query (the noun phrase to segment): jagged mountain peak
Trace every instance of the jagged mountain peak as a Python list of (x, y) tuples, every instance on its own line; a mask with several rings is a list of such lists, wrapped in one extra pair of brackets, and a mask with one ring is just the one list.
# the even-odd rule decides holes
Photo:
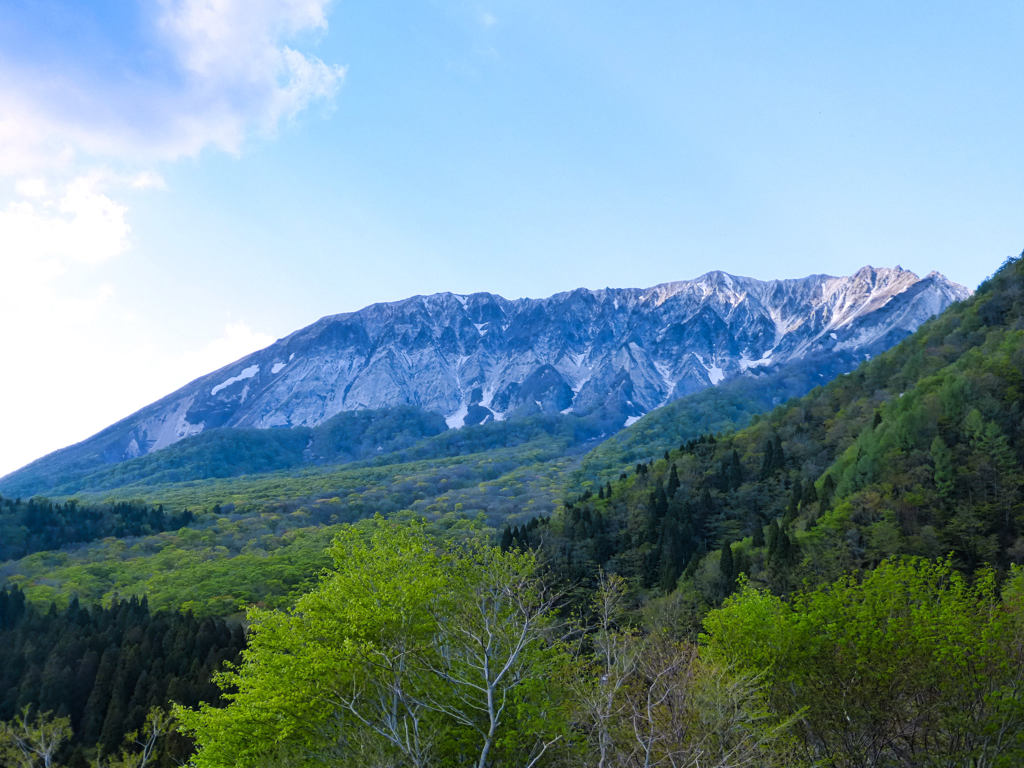
[(665, 403), (760, 367), (842, 352), (854, 360), (884, 350), (968, 291), (934, 272), (923, 280), (903, 268), (864, 267), (849, 277), (814, 275), (804, 278), (764, 281), (714, 270), (692, 280), (668, 282), (647, 288), (576, 289), (541, 299), (508, 299), (488, 293), (420, 295), (325, 317), (255, 353), (200, 378), (86, 441), (110, 462), (142, 455), (203, 431), (222, 426), (257, 427), (316, 426), (340, 412), (410, 405), (443, 415), (451, 428), (481, 421), (517, 418), (534, 413), (567, 413), (595, 417), (617, 427)]

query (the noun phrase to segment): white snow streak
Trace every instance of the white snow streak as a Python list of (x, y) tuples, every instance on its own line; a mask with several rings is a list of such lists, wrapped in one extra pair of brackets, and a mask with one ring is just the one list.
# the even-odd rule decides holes
[(445, 418), (446, 423), (449, 428), (459, 428), (464, 426), (466, 417), (468, 413), (468, 405), (464, 403), (456, 410)]
[(215, 386), (211, 390), (211, 395), (215, 395), (223, 389), (237, 382), (254, 377), (258, 372), (260, 368), (259, 364), (254, 364), (243, 369), (238, 375), (234, 376)]

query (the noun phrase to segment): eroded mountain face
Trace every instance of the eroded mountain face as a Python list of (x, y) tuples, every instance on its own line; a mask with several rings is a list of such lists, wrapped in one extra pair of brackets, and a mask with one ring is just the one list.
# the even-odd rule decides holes
[(599, 414), (622, 425), (663, 404), (759, 366), (791, 362), (834, 351), (871, 355), (886, 349), (969, 291), (934, 272), (922, 279), (907, 270), (865, 267), (850, 277), (811, 276), (803, 279), (764, 281), (713, 272), (696, 279), (641, 289), (576, 290), (543, 299), (508, 300), (492, 294), (420, 296), (321, 319), (264, 349), (197, 380), (102, 433), (113, 439), (106, 453), (114, 460), (145, 454), (203, 430), (221, 426), (273, 427), (314, 426), (342, 411), (412, 404), (444, 415), (451, 427), (538, 413)]

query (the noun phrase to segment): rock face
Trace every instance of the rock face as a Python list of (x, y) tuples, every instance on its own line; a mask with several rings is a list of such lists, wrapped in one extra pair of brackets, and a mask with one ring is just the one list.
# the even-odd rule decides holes
[(907, 270), (865, 267), (847, 278), (816, 275), (801, 279), (762, 281), (713, 271), (694, 280), (668, 283), (645, 289), (576, 290), (543, 299), (509, 300), (490, 294), (420, 296), (324, 318), (255, 353), (195, 381), (86, 441), (107, 461), (118, 461), (154, 451), (200, 431), (223, 426), (258, 427), (315, 426), (341, 411), (412, 405), (444, 415), (450, 427), (544, 413), (596, 414), (620, 426), (665, 403), (760, 366), (814, 358), (834, 350), (866, 356), (887, 349), (952, 302), (969, 296), (969, 291), (935, 272), (922, 279)]

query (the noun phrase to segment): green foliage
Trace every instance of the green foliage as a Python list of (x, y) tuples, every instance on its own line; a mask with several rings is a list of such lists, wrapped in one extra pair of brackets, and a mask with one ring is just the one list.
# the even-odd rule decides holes
[[(71, 610), (75, 596), (120, 606), (118, 596), (148, 593), (154, 604), (224, 614), (250, 603), (254, 637), (241, 665), (219, 678), (230, 704), (182, 710), (183, 722), (200, 738), (200, 764), (482, 765), (589, 760), (601, 746), (618, 744), (618, 765), (638, 761), (628, 732), (648, 728), (647, 758), (680, 761), (710, 728), (733, 734), (755, 764), (796, 764), (785, 745), (787, 727), (795, 721), (806, 761), (842, 765), (1015, 764), (1020, 756), (1023, 578), (1014, 567), (1024, 559), (1024, 266), (1012, 261), (977, 293), (883, 356), (734, 432), (693, 437), (694, 424), (746, 419), (743, 404), (713, 415), (706, 400), (682, 401), (584, 460), (588, 481), (560, 508), (555, 498), (596, 426), (582, 419), (548, 417), (417, 436), (418, 427), (377, 453), (373, 417), (351, 435), (337, 425), (287, 470), (240, 476), (242, 470), (280, 466), (293, 438), (223, 432), (121, 469), (120, 486), (69, 503), (34, 502), (50, 516), (40, 540), (69, 545), (0, 564), (0, 574), (35, 601), (52, 599)], [(560, 642), (531, 546), (584, 613), (602, 570), (621, 576), (628, 598), (642, 605), (649, 635), (623, 626), (586, 639), (574, 663)], [(133, 510), (207, 509), (187, 526), (126, 540), (68, 533), (109, 496)], [(621, 717), (594, 743), (568, 690), (601, 699), (596, 650), (604, 641), (634, 663), (612, 703)], [(125, 689), (83, 716), (84, 729), (113, 750), (128, 722), (141, 722), (142, 708)], [(48, 708), (64, 669), (30, 662), (28, 679), (11, 682), (10, 714), (29, 690)], [(12, 546), (32, 548), (24, 503), (2, 501), (23, 516), (0, 516)], [(166, 483), (193, 460), (213, 466), (223, 459), (229, 476)], [(505, 525), (501, 549), (490, 549), (466, 533), (478, 516), (490, 530)], [(726, 600), (704, 623), (707, 639), (700, 659), (683, 640), (706, 610)], [(291, 610), (277, 611), (330, 560), (335, 566)], [(517, 673), (495, 681), (490, 652), (514, 656)], [(342, 526), (377, 513), (405, 519), (407, 527), (378, 521)], [(410, 521), (410, 510), (446, 539), (440, 543)], [(508, 627), (528, 627), (530, 643), (518, 649)], [(648, 451), (659, 430), (680, 447)], [(113, 686), (113, 661), (96, 679)], [(341, 535), (328, 558), (322, 549), (334, 534)], [(640, 711), (652, 698), (672, 704)], [(400, 423), (380, 427), (395, 436)], [(739, 576), (741, 592), (727, 598)]]
[(196, 766), (317, 765), (333, 764), (384, 765), (506, 765), (510, 755), (540, 754), (561, 734), (556, 683), (562, 650), (556, 636), (551, 603), (535, 573), (537, 565), (530, 555), (493, 549), (473, 542), (441, 544), (428, 536), (422, 525), (388, 523), (379, 518), (341, 531), (331, 549), (333, 568), (325, 572), (318, 586), (287, 611), (250, 610), (251, 640), (240, 665), (217, 678), (229, 706), (177, 710), (184, 727), (197, 740)]
[(175, 736), (175, 720), (164, 708), (153, 707), (146, 716), (146, 720), (141, 727), (125, 735), (123, 743), (116, 756), (108, 757), (101, 755), (95, 760), (95, 768), (146, 768), (162, 758), (165, 760), (173, 754), (166, 743)]
[(771, 705), (778, 717), (798, 716), (807, 759), (816, 765), (824, 761), (835, 766), (1019, 765), (1024, 758), (1024, 609), (1020, 598), (1024, 574), (1017, 571), (1000, 598), (992, 571), (980, 572), (972, 582), (953, 569), (950, 561), (888, 560), (859, 579), (849, 575), (832, 584), (795, 595), (790, 603), (749, 585), (704, 619), (703, 654), (710, 659), (766, 676)]
[[(4, 478), (0, 490), (9, 495), (30, 495), (44, 492), (50, 495), (107, 490), (128, 485), (166, 483), (267, 472), (307, 465), (350, 462), (404, 449), (425, 438), (444, 431), (446, 426), (442, 417), (411, 407), (341, 413), (315, 428), (304, 427), (269, 429), (220, 428), (204, 432), (142, 457), (123, 461), (120, 452), (111, 445), (105, 452), (100, 445), (96, 454), (84, 453), (76, 446), (51, 454)], [(115, 443), (118, 431), (115, 425), (108, 430)]]
[(0, 756), (6, 765), (16, 765), (20, 768), (51, 767), (61, 746), (71, 736), (70, 717), (54, 717), (52, 712), (32, 714), (30, 706), (26, 706), (8, 722), (0, 722)]
[(600, 436), (603, 426), (592, 419), (563, 415), (540, 415), (509, 422), (492, 422), (449, 431), (442, 416), (407, 406), (387, 409), (342, 412), (315, 428), (302, 427), (267, 429), (223, 428), (208, 430), (141, 457), (122, 461), (105, 456), (79, 457), (72, 463), (63, 452), (54, 453), (2, 479), (0, 491), (12, 496), (45, 493), (52, 496), (112, 493), (140, 497), (149, 496), (148, 488), (287, 471), (291, 473), (307, 468), (348, 464), (387, 465), (447, 458), (517, 446), (547, 438), (566, 448)]
[(99, 504), (82, 504), (73, 499), (62, 503), (39, 497), (35, 497), (26, 501), (0, 497), (0, 561), (22, 557), (33, 552), (54, 549), (111, 536), (119, 537), (144, 535), (166, 530), (178, 529), (192, 522), (194, 515), (187, 509), (177, 514), (166, 513), (162, 507), (133, 501)]
[(201, 616), (231, 615), (249, 604), (279, 605), (287, 602), (291, 594), (307, 585), (317, 571), (329, 563), (323, 551), (339, 526), (310, 526), (310, 516), (299, 511), (289, 515), (273, 512), (247, 516), (234, 521), (222, 517), (203, 529), (188, 528), (132, 541), (109, 539), (72, 551), (39, 553), (1, 566), (8, 582), (20, 586), (32, 602), (43, 605), (52, 601), (64, 606), (77, 595), (85, 602), (107, 604), (121, 596), (147, 596), (154, 608), (190, 610)]
[(627, 584), (620, 578), (602, 576), (589, 608), (595, 622), (588, 639), (591, 650), (579, 659), (572, 684), (583, 751), (581, 764), (625, 768), (660, 765), (713, 766), (791, 766), (790, 736), (793, 720), (776, 717), (769, 709), (762, 676), (698, 657), (694, 646), (663, 631), (642, 633), (629, 625), (625, 608), (628, 602)]
[[(186, 528), (129, 540), (106, 539), (75, 548), (38, 553), (0, 565), (0, 576), (22, 587), (32, 600), (65, 603), (74, 594), (87, 601), (109, 600), (113, 595), (148, 595), (155, 607), (183, 607), (208, 615), (231, 613), (241, 605), (255, 603), (282, 605), (292, 591), (302, 587), (328, 562), (322, 551), (339, 525), (376, 514), (397, 515), (406, 510), (428, 517), (442, 530), (484, 514), (494, 528), (505, 522), (518, 525), (554, 511), (564, 469), (571, 463), (564, 437), (549, 436), (530, 439), (532, 427), (517, 427), (511, 432), (489, 431), (492, 438), (502, 433), (512, 445), (469, 454), (391, 464), (356, 464), (166, 485), (129, 487), (118, 490), (128, 499), (142, 497), (167, 509), (207, 508)], [(98, 504), (101, 498), (84, 495), (80, 505)]]
[(855, 367), (860, 360), (841, 352), (829, 356), (789, 365), (752, 369), (748, 376), (735, 378), (684, 397), (655, 410), (594, 448), (585, 456), (580, 467), (569, 479), (569, 487), (577, 488), (590, 481), (602, 483), (614, 479), (625, 468), (660, 455), (666, 448), (680, 445), (704, 435), (716, 434), (745, 427), (758, 415), (791, 399), (805, 394), (814, 388)]

